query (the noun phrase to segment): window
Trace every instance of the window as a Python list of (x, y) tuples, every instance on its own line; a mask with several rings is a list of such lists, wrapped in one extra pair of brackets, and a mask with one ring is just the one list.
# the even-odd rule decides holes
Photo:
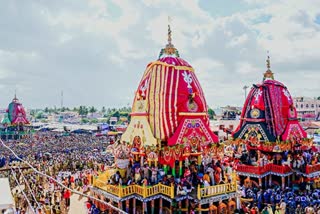
[(303, 108), (303, 104), (301, 104), (301, 108)]
[(309, 108), (309, 104), (306, 104), (306, 108)]
[(311, 104), (311, 108), (314, 108), (314, 104)]

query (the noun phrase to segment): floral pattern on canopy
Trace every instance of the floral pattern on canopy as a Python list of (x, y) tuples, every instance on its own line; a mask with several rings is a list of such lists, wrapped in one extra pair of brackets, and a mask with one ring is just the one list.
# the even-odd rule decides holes
[[(245, 102), (241, 116), (241, 122), (233, 134), (234, 137), (241, 137), (241, 134), (248, 124), (262, 124), (266, 129), (266, 133), (270, 141), (274, 142), (278, 139), (284, 141), (289, 140), (290, 136), (294, 135), (300, 139), (307, 136), (306, 132), (301, 127), (297, 119), (296, 110), (293, 104), (293, 100), (287, 88), (281, 83), (275, 80), (266, 80), (261, 84), (257, 84), (252, 87)], [(295, 127), (295, 129), (289, 128), (291, 127)]]
[[(131, 117), (133, 122), (137, 117), (142, 118), (146, 118), (149, 124), (150, 125), (144, 127), (150, 129), (154, 137), (160, 141), (167, 141), (180, 129), (178, 128), (184, 121), (186, 115), (194, 115), (195, 118), (201, 118), (201, 123), (210, 134), (212, 142), (218, 142), (218, 138), (213, 134), (209, 128), (209, 119), (207, 115), (207, 106), (203, 91), (192, 67), (184, 60), (179, 57), (171, 56), (165, 56), (156, 61), (151, 63), (148, 65), (136, 92), (133, 104)], [(127, 133), (124, 133), (122, 140), (129, 142), (129, 137)], [(129, 128), (131, 137), (135, 135), (132, 131), (133, 129)]]
[(183, 145), (186, 147), (194, 148), (203, 147), (211, 143), (217, 142), (218, 140), (217, 136), (212, 133), (204, 123), (201, 118), (185, 118), (180, 124), (174, 135), (168, 140), (168, 144), (169, 146), (173, 146), (177, 144)]

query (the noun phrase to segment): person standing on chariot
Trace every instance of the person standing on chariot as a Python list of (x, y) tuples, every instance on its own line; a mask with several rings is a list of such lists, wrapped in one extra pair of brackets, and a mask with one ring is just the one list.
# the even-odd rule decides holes
[(141, 167), (137, 166), (135, 168), (135, 183), (139, 183), (141, 179), (140, 168)]
[(150, 170), (147, 164), (145, 164), (142, 168), (143, 173), (143, 177), (147, 179), (148, 181), (149, 179), (149, 170)]
[(157, 181), (158, 167), (157, 167), (153, 165), (152, 164), (151, 171), (151, 181), (154, 185), (155, 183), (156, 185)]

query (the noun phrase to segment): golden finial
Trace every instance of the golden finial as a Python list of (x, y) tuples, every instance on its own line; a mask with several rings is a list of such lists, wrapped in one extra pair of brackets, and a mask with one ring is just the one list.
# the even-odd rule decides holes
[(171, 30), (170, 25), (171, 21), (171, 17), (169, 15), (168, 18), (168, 44), (171, 44), (172, 39), (171, 34), (172, 33)]
[(274, 79), (273, 73), (270, 69), (270, 60), (269, 51), (267, 51), (268, 56), (267, 57), (266, 64), (267, 62), (266, 66), (267, 64), (267, 70), (264, 74), (264, 76), (263, 81), (268, 78), (269, 79), (275, 80)]
[(15, 88), (14, 99), (12, 100), (17, 101), (18, 100), (16, 94), (16, 90)]
[(159, 55), (159, 59), (160, 58), (164, 55), (176, 55), (174, 56), (179, 57), (179, 55), (178, 51), (174, 46), (172, 43), (172, 33), (170, 24), (171, 22), (171, 18), (172, 17), (168, 16), (168, 43), (165, 48), (161, 49), (161, 51)]
[(267, 67), (269, 71), (270, 69), (270, 58), (268, 54), (267, 58), (266, 63), (267, 61)]

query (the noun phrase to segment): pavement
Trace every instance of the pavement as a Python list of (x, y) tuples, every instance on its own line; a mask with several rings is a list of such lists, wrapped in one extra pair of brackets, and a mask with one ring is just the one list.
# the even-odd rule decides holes
[[(87, 212), (86, 206), (85, 201), (86, 203), (87, 199), (83, 197), (82, 198), (78, 195), (74, 194), (73, 193), (70, 199), (70, 203), (69, 214), (86, 214)], [(80, 200), (78, 199), (81, 198)]]

